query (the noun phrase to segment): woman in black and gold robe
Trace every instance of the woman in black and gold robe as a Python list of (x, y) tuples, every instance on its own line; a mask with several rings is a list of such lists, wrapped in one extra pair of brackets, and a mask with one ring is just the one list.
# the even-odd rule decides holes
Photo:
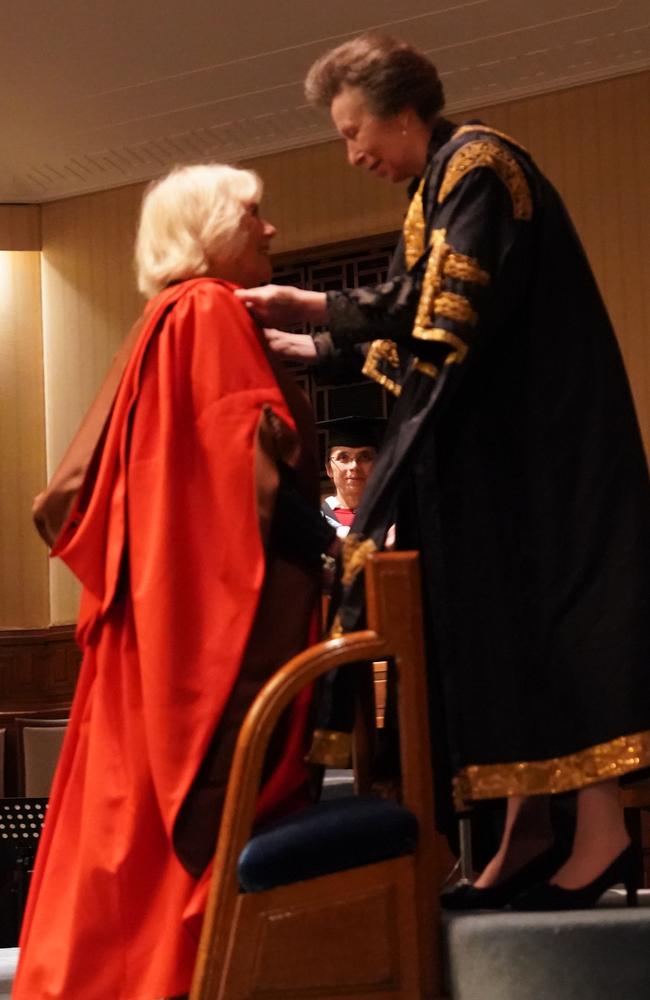
[[(389, 39), (365, 35), (325, 55), (310, 71), (307, 94), (330, 107), (335, 124), (346, 142), (350, 162), (393, 181), (415, 177), (403, 234), (388, 281), (379, 287), (323, 294), (274, 287), (241, 293), (269, 327), (304, 317), (329, 327), (312, 342), (274, 332), (271, 345), (294, 355), (351, 355), (357, 345), (371, 340), (363, 371), (398, 396), (378, 459), (344, 550), (344, 597), (339, 619), (344, 631), (358, 627), (363, 611), (359, 571), (368, 552), (382, 547), (388, 526), (397, 521), (397, 548), (418, 548), (422, 556), (433, 727), (443, 739), (457, 801), (508, 797), (506, 827), (500, 850), (472, 888), (455, 894), (448, 905), (553, 908), (592, 904), (615, 881), (633, 882), (632, 861), (617, 795), (617, 778), (650, 764), (650, 485), (633, 404), (615, 336), (583, 249), (558, 194), (516, 141), (477, 122), (457, 127), (440, 117), (442, 90), (434, 67), (417, 51)], [(550, 848), (544, 795), (579, 789), (574, 849), (565, 864)]]

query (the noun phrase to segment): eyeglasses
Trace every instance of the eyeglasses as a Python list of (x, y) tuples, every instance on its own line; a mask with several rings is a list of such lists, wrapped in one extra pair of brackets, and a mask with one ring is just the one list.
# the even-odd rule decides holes
[(376, 458), (376, 451), (373, 449), (361, 449), (357, 451), (352, 451), (342, 450), (334, 452), (330, 457), (330, 462), (336, 466), (343, 468), (355, 465), (365, 465), (372, 464)]

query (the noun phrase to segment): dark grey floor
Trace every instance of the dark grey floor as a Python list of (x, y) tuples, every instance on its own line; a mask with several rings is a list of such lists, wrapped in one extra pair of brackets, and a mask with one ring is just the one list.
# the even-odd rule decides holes
[(640, 909), (627, 909), (623, 890), (610, 890), (595, 910), (537, 914), (529, 913), (480, 913), (448, 916), (445, 921), (448, 990), (453, 1000), (650, 1000), (650, 889), (641, 892)]

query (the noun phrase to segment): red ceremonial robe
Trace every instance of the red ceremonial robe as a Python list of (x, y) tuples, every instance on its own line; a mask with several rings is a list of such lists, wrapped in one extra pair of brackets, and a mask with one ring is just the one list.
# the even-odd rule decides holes
[[(265, 547), (281, 459), (293, 467), (301, 492), (317, 508), (317, 464), (306, 400), (274, 365), (261, 335), (227, 283), (199, 278), (171, 287), (148, 303), (143, 329), (118, 390), (112, 415), (75, 506), (54, 549), (82, 581), (83, 593), (77, 633), (84, 657), (68, 731), (54, 784), (23, 926), (14, 1000), (153, 1000), (189, 990), (210, 868), (190, 873), (179, 858), (178, 842), (192, 840), (195, 818), (209, 811), (208, 824), (216, 829), (214, 797), (204, 799), (196, 778), (210, 753), (217, 751), (222, 726), (233, 731), (262, 681), (286, 658), (308, 643), (319, 591), (315, 573), (288, 564)], [(306, 696), (298, 700), (262, 792), (259, 814), (281, 811), (304, 788)], [(174, 824), (191, 803), (180, 834)], [(269, 635), (267, 623), (275, 618), (279, 625)]]

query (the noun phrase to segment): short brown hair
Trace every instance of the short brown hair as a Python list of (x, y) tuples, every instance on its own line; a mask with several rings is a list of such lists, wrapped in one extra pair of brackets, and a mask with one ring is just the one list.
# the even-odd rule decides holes
[(315, 105), (328, 107), (344, 86), (358, 87), (363, 93), (371, 111), (381, 118), (387, 118), (397, 114), (406, 107), (412, 107), (423, 121), (430, 122), (444, 107), (444, 91), (436, 69), (427, 57), (411, 46), (392, 37), (378, 34), (364, 34), (327, 52), (312, 65), (305, 82), (305, 91), (308, 101)]

